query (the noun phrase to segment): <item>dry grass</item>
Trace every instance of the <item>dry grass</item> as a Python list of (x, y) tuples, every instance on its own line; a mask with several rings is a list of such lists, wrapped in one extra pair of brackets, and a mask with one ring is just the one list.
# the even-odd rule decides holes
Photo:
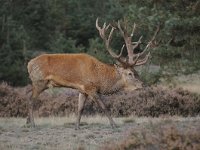
[(200, 71), (197, 72), (192, 74), (186, 75), (182, 75), (176, 76), (172, 78), (170, 78), (170, 81), (164, 80), (163, 81), (161, 84), (167, 86), (169, 86), (181, 88), (185, 90), (187, 90), (191, 92), (200, 94)]
[(188, 90), (188, 91), (200, 94), (200, 72), (198, 75), (196, 74), (185, 76), (183, 75), (179, 77), (175, 77), (174, 79), (176, 87), (180, 87), (184, 89), (184, 90)]
[(158, 150), (162, 149), (171, 150), (200, 150), (200, 132), (198, 132), (200, 129), (200, 119), (199, 117), (191, 118), (169, 117), (171, 118), (163, 118), (165, 119), (159, 118), (149, 118), (144, 120), (148, 122), (144, 122), (142, 120), (141, 126), (136, 129), (132, 128), (128, 131), (129, 134), (120, 141), (115, 142), (111, 142), (106, 145), (102, 146), (102, 149), (107, 150), (153, 150)]
[[(175, 121), (179, 122), (188, 121), (200, 121), (200, 117), (199, 116), (195, 117), (188, 117), (172, 116), (174, 117), (169, 116), (165, 116), (157, 118), (147, 117), (142, 117), (131, 116), (127, 117), (120, 117), (114, 118), (114, 121), (120, 126), (127, 123), (134, 123), (138, 124), (151, 122), (156, 123), (168, 121)], [(67, 124), (74, 124), (76, 121), (76, 114), (64, 117), (53, 117), (55, 116), (49, 117), (36, 117), (35, 120), (37, 126), (44, 126), (46, 125), (50, 127), (59, 126), (61, 126)], [(19, 118), (10, 117), (12, 118), (2, 117), (4, 118), (0, 118), (0, 127), (5, 127), (7, 128), (15, 126), (22, 127), (26, 124), (26, 120), (27, 119), (18, 117)], [(96, 115), (92, 116), (82, 116), (81, 121), (84, 124), (90, 125), (94, 124), (105, 125), (109, 126), (110, 125), (107, 117), (104, 117), (99, 115)]]
[(198, 84), (197, 82), (196, 86), (195, 84), (181, 83), (177, 86), (180, 87), (184, 89), (184, 90), (188, 90), (188, 91), (200, 94), (200, 80)]
[[(188, 140), (191, 143), (195, 142), (197, 136), (199, 138), (198, 130), (196, 129), (200, 129), (200, 117), (186, 117), (186, 118), (177, 116), (171, 117), (156, 118), (148, 117), (140, 117), (132, 116), (124, 118), (114, 118), (118, 126), (118, 128), (114, 130), (108, 124), (107, 118), (99, 116), (92, 116), (88, 117), (84, 116), (82, 121), (81, 130), (75, 130), (74, 127), (75, 116), (73, 115), (67, 117), (56, 117), (40, 118), (36, 118), (36, 122), (37, 126), (35, 129), (25, 127), (25, 118), (0, 118), (0, 149), (5, 150), (17, 150), (15, 149), (26, 150), (34, 149), (41, 150), (54, 150), (67, 149), (71, 150), (82, 149), (91, 150), (108, 149), (113, 149), (113, 146), (119, 146), (115, 149), (122, 149), (125, 147), (128, 149), (131, 144), (135, 144), (141, 146), (149, 146), (148, 142), (149, 143), (157, 145), (162, 144), (157, 142), (159, 139), (168, 140), (168, 143), (165, 143), (165, 146), (169, 149), (174, 143), (169, 136), (174, 132), (173, 136), (179, 136), (176, 138), (181, 138), (183, 134), (183, 136), (187, 138), (192, 138)], [(197, 135), (193, 134), (197, 132)], [(162, 134), (165, 136), (162, 138)], [(167, 147), (166, 144), (170, 144)], [(175, 130), (170, 130), (173, 128)], [(181, 132), (187, 130), (186, 132)]]
[[(51, 126), (60, 126), (66, 124), (73, 124), (76, 120), (76, 116), (77, 115), (73, 114), (66, 117), (53, 117), (55, 116), (49, 117), (37, 117), (36, 116), (35, 121), (38, 126), (46, 125)], [(4, 126), (2, 127), (8, 126), (6, 127), (13, 126), (24, 126), (26, 122), (26, 119), (24, 118), (19, 118), (21, 117), (16, 118), (12, 117), (11, 118), (3, 117), (4, 118), (0, 118), (0, 126)], [(90, 125), (91, 124), (98, 124), (109, 125), (109, 122), (107, 118), (99, 115), (95, 115), (93, 116), (82, 116), (81, 121), (82, 122)], [(124, 123), (124, 121), (130, 118), (132, 119), (134, 117), (130, 117), (124, 118), (120, 117), (118, 118), (114, 118), (115, 122), (120, 125)]]

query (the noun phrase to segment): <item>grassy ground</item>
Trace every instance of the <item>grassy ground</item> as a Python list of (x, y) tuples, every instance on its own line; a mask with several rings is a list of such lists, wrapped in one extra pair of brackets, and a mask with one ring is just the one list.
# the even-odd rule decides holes
[[(68, 117), (60, 117), (40, 118), (36, 118), (37, 127), (33, 129), (34, 128), (28, 128), (24, 126), (26, 121), (24, 118), (0, 118), (0, 149), (5, 150), (31, 150), (35, 149), (39, 150), (48, 149), (46, 150), (79, 149), (86, 149), (90, 150), (97, 149), (106, 149), (112, 147), (110, 144), (115, 143), (115, 145), (122, 143), (129, 137), (131, 132), (144, 133), (144, 132), (149, 133), (149, 130), (146, 131), (146, 129), (150, 129), (155, 132), (151, 132), (152, 136), (156, 136), (159, 131), (154, 131), (158, 128), (163, 125), (176, 128), (182, 130), (190, 128), (192, 133), (194, 130), (196, 133), (197, 128), (200, 129), (200, 117), (191, 117), (187, 118), (175, 117), (153, 118), (136, 117), (118, 118), (114, 118), (118, 126), (116, 129), (112, 129), (108, 123), (107, 118), (98, 116), (92, 117), (83, 117), (82, 121), (81, 130), (75, 130), (74, 127), (75, 116), (73, 115)], [(144, 138), (141, 138), (140, 141), (144, 140)]]
[(173, 77), (171, 77), (167, 80), (168, 79), (164, 79), (163, 82), (161, 82), (162, 85), (175, 87), (179, 87), (185, 89), (183, 90), (188, 90), (188, 91), (200, 94), (200, 71), (197, 72), (192, 74), (186, 75), (181, 75)]
[(176, 86), (181, 87), (184, 89), (188, 90), (192, 92), (194, 92), (200, 94), (200, 70), (199, 72), (194, 74), (188, 75), (183, 75), (179, 77), (175, 77), (174, 79), (176, 82), (175, 81), (176, 85)]

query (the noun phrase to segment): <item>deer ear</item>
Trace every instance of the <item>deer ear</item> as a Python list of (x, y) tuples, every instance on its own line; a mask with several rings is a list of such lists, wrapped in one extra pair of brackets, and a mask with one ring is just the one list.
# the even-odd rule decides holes
[(114, 67), (117, 69), (120, 67), (116, 64), (114, 64)]

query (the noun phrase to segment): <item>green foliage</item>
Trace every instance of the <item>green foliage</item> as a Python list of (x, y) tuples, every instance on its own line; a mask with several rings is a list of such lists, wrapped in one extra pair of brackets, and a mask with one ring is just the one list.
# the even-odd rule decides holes
[(108, 54), (106, 49), (101, 39), (97, 38), (95, 39), (91, 39), (89, 40), (89, 44), (90, 48), (89, 46), (87, 53), (94, 56), (95, 57), (104, 62), (111, 63), (112, 63), (112, 59), (110, 55)]
[(141, 79), (144, 83), (146, 85), (151, 85), (156, 83), (160, 81), (160, 79), (162, 76), (162, 71), (163, 69), (158, 66), (154, 66), (154, 65), (150, 63), (146, 63), (148, 64), (142, 67), (141, 68), (139, 72), (139, 75)]
[(76, 44), (76, 40), (74, 40), (71, 38), (68, 39), (64, 37), (65, 36), (61, 33), (57, 33), (59, 34), (55, 35), (54, 39), (52, 39), (49, 46), (49, 50), (55, 53), (69, 53), (78, 52), (82, 52), (84, 51), (84, 47), (79, 46), (75, 46)]

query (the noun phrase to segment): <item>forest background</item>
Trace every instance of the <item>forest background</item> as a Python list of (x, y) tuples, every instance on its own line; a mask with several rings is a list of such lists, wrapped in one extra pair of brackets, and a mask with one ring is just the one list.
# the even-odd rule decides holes
[[(159, 46), (151, 50), (151, 59), (146, 66), (140, 73), (144, 81), (149, 84), (153, 84), (159, 82), (161, 77), (169, 77), (181, 74), (188, 74), (196, 72), (200, 69), (200, 18), (200, 0), (151, 0), (147, 1), (143, 0), (103, 0), (99, 1), (93, 0), (0, 0), (0, 81), (5, 81), (14, 86), (20, 86), (25, 85), (29, 82), (26, 65), (31, 58), (43, 53), (77, 53), (81, 52), (90, 54), (107, 63), (113, 63), (104, 46), (102, 39), (101, 40), (95, 27), (95, 21), (98, 16), (100, 19), (100, 23), (118, 21), (116, 20), (127, 21), (129, 25), (137, 24), (137, 30), (133, 38), (136, 42), (142, 34), (143, 36), (143, 43), (139, 49), (142, 49), (151, 37), (155, 30), (157, 25), (161, 24), (161, 30), (157, 38)], [(123, 39), (116, 34), (112, 42), (112, 48), (118, 53), (123, 43)], [(158, 70), (153, 72), (148, 67), (152, 66), (157, 66)]]

